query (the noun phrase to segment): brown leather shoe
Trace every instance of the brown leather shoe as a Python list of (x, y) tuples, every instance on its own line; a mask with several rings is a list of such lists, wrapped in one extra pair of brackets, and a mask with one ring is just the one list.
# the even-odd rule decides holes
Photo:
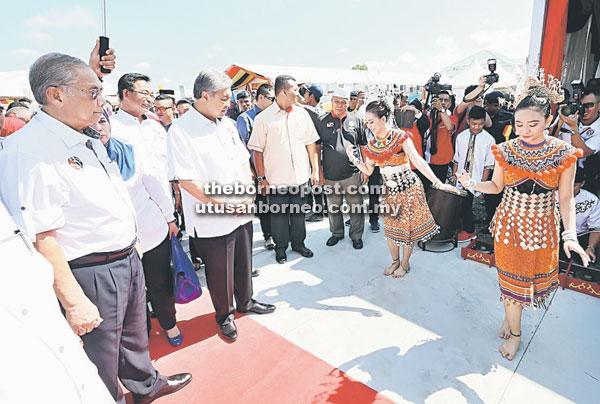
[(152, 396), (148, 395), (144, 395), (132, 394), (134, 403), (137, 404), (147, 404), (151, 403), (157, 399), (164, 396), (171, 394), (181, 389), (191, 382), (193, 376), (189, 373), (180, 373), (167, 377), (167, 384), (160, 390)]

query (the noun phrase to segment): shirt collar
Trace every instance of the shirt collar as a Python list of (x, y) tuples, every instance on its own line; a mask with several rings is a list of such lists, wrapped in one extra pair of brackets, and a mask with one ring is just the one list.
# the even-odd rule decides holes
[(46, 129), (53, 133), (64, 142), (66, 146), (70, 148), (79, 143), (82, 143), (91, 138), (77, 131), (55, 118), (49, 115), (41, 108), (33, 119), (41, 124)]
[(186, 114), (187, 116), (187, 113), (191, 113), (191, 117), (193, 117), (195, 121), (204, 126), (208, 126), (213, 125), (217, 126), (221, 123), (222, 119), (223, 118), (218, 118), (217, 117), (216, 122), (214, 122), (206, 117), (195, 108), (192, 106)]
[(278, 111), (276, 112), (282, 112), (289, 113), (293, 111), (294, 107), (293, 105), (288, 108), (289, 109), (284, 109), (280, 107), (276, 100), (273, 103), (273, 105), (275, 105)]
[[(124, 123), (131, 124), (135, 123), (136, 125), (140, 125), (141, 123), (137, 118), (125, 111), (121, 109), (114, 115), (119, 118), (121, 118), (119, 120)], [(144, 119), (146, 119), (145, 116)]]

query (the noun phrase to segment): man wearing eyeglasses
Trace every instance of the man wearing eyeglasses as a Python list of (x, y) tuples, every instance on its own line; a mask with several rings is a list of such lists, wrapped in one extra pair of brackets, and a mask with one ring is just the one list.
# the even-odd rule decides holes
[(112, 136), (139, 149), (144, 149), (144, 153), (151, 157), (147, 160), (156, 164), (154, 168), (163, 171), (165, 178), (165, 187), (169, 188), (166, 179), (167, 171), (166, 132), (158, 122), (148, 117), (148, 112), (154, 104), (156, 96), (152, 91), (149, 76), (137, 73), (127, 73), (118, 80), (118, 94), (120, 101), (120, 109), (111, 119)]
[(175, 100), (172, 96), (165, 94), (161, 94), (156, 97), (155, 101), (154, 108), (155, 113), (164, 129), (167, 131), (175, 119)]
[[(97, 367), (100, 377), (118, 404), (126, 403), (118, 380), (132, 393), (136, 404), (146, 404), (161, 396), (175, 392), (191, 381), (191, 374), (181, 374), (166, 378), (154, 368), (150, 359), (146, 323), (144, 276), (139, 256), (134, 246), (137, 238), (137, 222), (135, 213), (117, 164), (110, 160), (97, 132), (89, 129), (103, 114), (104, 99), (102, 89), (99, 59), (96, 47), (89, 62), (95, 61), (95, 71), (78, 58), (53, 52), (42, 56), (30, 67), (29, 78), (32, 91), (41, 109), (22, 130), (5, 140), (0, 151), (0, 197), (14, 220), (33, 242), (36, 248), (52, 265), (54, 291), (64, 310), (66, 319), (74, 333), (81, 337), (87, 355)], [(67, 350), (59, 348), (56, 355), (68, 354)], [(36, 380), (31, 380), (31, 386), (37, 386)], [(85, 386), (76, 385), (83, 392)]]

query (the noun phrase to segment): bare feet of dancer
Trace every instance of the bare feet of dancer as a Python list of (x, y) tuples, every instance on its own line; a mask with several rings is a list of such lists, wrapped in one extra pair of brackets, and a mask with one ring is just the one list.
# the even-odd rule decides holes
[(384, 270), (383, 274), (386, 276), (392, 275), (399, 267), (400, 265), (399, 259), (394, 259), (392, 265), (391, 265), (385, 270)]
[(521, 340), (521, 333), (515, 334), (509, 330), (510, 336), (508, 340), (499, 348), (499, 350), (503, 357), (509, 360), (513, 360), (519, 348)]
[(409, 271), (410, 273), (410, 264), (408, 264), (405, 266), (401, 264), (392, 274), (392, 277), (395, 278), (399, 278), (404, 277)]
[(510, 329), (506, 315), (505, 318), (501, 327), (500, 334), (499, 332), (499, 337), (503, 339), (509, 339), (510, 335)]

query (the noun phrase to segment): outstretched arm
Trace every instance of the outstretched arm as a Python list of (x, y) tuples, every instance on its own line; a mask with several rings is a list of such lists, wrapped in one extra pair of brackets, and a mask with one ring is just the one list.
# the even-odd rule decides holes
[(503, 191), (504, 185), (504, 170), (496, 161), (494, 170), (493, 175), (491, 181), (487, 181), (477, 182), (471, 179), (470, 175), (463, 170), (463, 172), (457, 174), (457, 178), (463, 186), (485, 194), (497, 194)]
[(355, 165), (361, 172), (369, 176), (373, 173), (374, 169), (374, 162), (367, 158), (363, 158), (364, 162), (361, 162), (354, 154), (353, 150), (353, 146), (349, 145), (346, 149), (347, 155), (351, 163)]

